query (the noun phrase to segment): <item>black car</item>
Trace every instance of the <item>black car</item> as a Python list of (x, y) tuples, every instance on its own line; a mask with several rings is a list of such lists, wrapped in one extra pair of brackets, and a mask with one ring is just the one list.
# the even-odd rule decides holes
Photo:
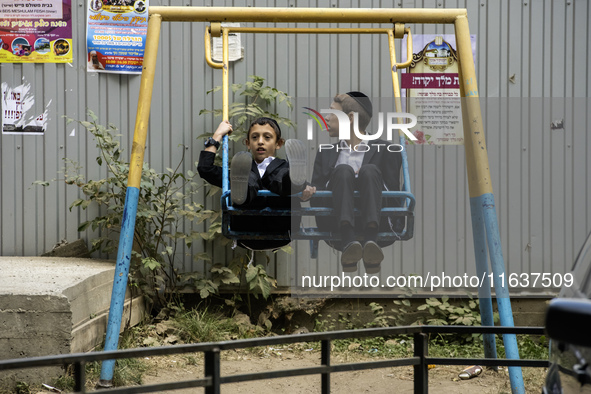
[(572, 285), (563, 287), (558, 297), (550, 302), (546, 316), (546, 331), (551, 339), (550, 356), (550, 366), (543, 391), (544, 394), (578, 393), (591, 393), (591, 234), (589, 234), (575, 261), (572, 273)]

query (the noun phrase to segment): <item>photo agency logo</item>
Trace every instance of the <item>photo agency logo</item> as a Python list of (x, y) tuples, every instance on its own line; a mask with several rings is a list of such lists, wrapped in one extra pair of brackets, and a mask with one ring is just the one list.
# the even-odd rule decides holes
[[(399, 137), (399, 133), (394, 133), (394, 130), (399, 130), (409, 139), (413, 141), (417, 141), (417, 139), (410, 130), (417, 125), (417, 120), (416, 116), (410, 113), (387, 112), (385, 115), (382, 111), (378, 113), (378, 130), (374, 133), (366, 133), (359, 128), (359, 113), (355, 112), (349, 112), (353, 114), (352, 121), (349, 115), (340, 110), (334, 109), (321, 109), (318, 111), (309, 107), (302, 107), (309, 111), (303, 113), (310, 117), (307, 121), (307, 140), (314, 140), (314, 122), (318, 125), (319, 131), (328, 132), (331, 137), (336, 136), (330, 133), (331, 129), (328, 124), (327, 117), (330, 121), (332, 116), (336, 117), (338, 124), (338, 139), (348, 141), (351, 139), (351, 129), (356, 137), (362, 140), (368, 141), (367, 144), (362, 144), (356, 145), (352, 148), (355, 152), (366, 152), (372, 149), (386, 149), (392, 152), (399, 152), (404, 149), (403, 145), (397, 143), (383, 144), (385, 143), (370, 142), (381, 139), (385, 129), (386, 139), (389, 143)], [(351, 149), (351, 147), (344, 148), (338, 145), (328, 144), (319, 144), (319, 151), (333, 149), (341, 150), (344, 149)], [(321, 114), (329, 114), (326, 118)], [(409, 119), (411, 122), (404, 122)]]

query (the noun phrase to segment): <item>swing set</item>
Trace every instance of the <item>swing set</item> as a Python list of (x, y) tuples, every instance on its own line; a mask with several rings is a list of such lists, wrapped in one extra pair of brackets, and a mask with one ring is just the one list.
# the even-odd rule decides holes
[[(204, 41), (206, 62), (211, 68), (223, 70), (222, 90), (223, 94), (223, 119), (228, 120), (229, 79), (228, 75), (229, 57), (228, 37), (230, 33), (297, 34), (387, 34), (396, 113), (402, 112), (400, 91), (397, 70), (408, 67), (412, 60), (412, 37), (410, 29), (397, 22), (392, 28), (262, 28), (221, 26), (221, 23), (211, 23), (205, 30)], [(273, 217), (290, 216), (296, 218), (307, 216), (332, 216), (334, 210), (330, 207), (304, 207), (292, 210), (271, 209), (255, 210), (233, 207), (231, 203), (231, 192), (228, 179), (228, 137), (224, 136), (222, 143), (222, 161), (223, 175), (221, 205), (222, 209), (222, 232), (225, 237), (234, 240), (310, 240), (311, 258), (317, 258), (319, 240), (338, 241), (338, 235), (315, 227), (301, 227), (297, 230), (293, 229), (290, 234), (275, 232), (257, 233), (232, 229), (231, 216), (269, 216)], [(407, 240), (412, 238), (414, 230), (414, 209), (416, 201), (411, 191), (407, 153), (404, 148), (401, 152), (402, 160), (403, 186), (401, 191), (382, 191), (382, 198), (386, 201), (394, 198), (404, 203), (399, 207), (383, 207), (380, 214), (384, 218), (404, 217), (404, 227), (398, 231), (382, 232), (378, 233), (378, 241), (389, 243), (398, 240)], [(212, 37), (222, 37), (223, 53), (222, 64), (212, 61), (210, 43)], [(403, 63), (396, 63), (395, 40), (407, 36), (407, 61)], [(312, 198), (331, 198), (333, 193), (329, 191), (317, 191)], [(403, 132), (399, 130), (399, 144), (405, 146), (405, 138)], [(270, 191), (258, 191), (259, 196), (274, 196)]]
[[(465, 150), (477, 275), (489, 279), (489, 255), (501, 326), (514, 326), (508, 290), (501, 280), (505, 272), (490, 174), (466, 9), (378, 9), (220, 7), (189, 7), (155, 6), (149, 8), (148, 28), (128, 181), (105, 345), (105, 351), (117, 349), (129, 268), (150, 110), (161, 26), (162, 22), (210, 22), (205, 32), (206, 61), (211, 67), (222, 70), (223, 120), (229, 119), (229, 53), (228, 38), (229, 32), (263, 34), (387, 34), (388, 38), (396, 112), (401, 112), (400, 93), (397, 69), (408, 67), (412, 58), (412, 40), (410, 29), (405, 27), (405, 23), (448, 24), (454, 25), (457, 47)], [(232, 239), (279, 239), (277, 234), (252, 234), (231, 229), (230, 217), (236, 215), (261, 215), (284, 216), (288, 215), (317, 216), (332, 215), (332, 209), (327, 207), (302, 208), (298, 211), (276, 210), (253, 211), (235, 208), (231, 204), (228, 176), (228, 141), (225, 135), (222, 150), (224, 175), (222, 192), (223, 234)], [(395, 233), (379, 233), (380, 240), (391, 238), (407, 240), (413, 237), (415, 198), (411, 192), (406, 151), (403, 149), (403, 190), (383, 192), (383, 197), (395, 197), (404, 202), (400, 206), (383, 208), (382, 215), (404, 217), (405, 223), (404, 229)], [(231, 27), (222, 26), (221, 22), (284, 23), (349, 23), (390, 24), (391, 28), (287, 28)], [(494, 326), (490, 282), (486, 281), (479, 290), (480, 308), (483, 326)], [(294, 239), (308, 239), (312, 244), (312, 256), (320, 240), (330, 240), (332, 235), (313, 228), (302, 228), (290, 236)], [(505, 334), (503, 338), (507, 359), (520, 359), (515, 334)], [(510, 380), (513, 393), (525, 393), (520, 367), (509, 367)], [(407, 63), (396, 64), (394, 39), (401, 39), (407, 35)], [(102, 364), (100, 386), (109, 387), (113, 377), (115, 360), (106, 360)], [(222, 36), (223, 48), (222, 63), (215, 63), (210, 56), (210, 39)], [(484, 334), (484, 350), (486, 358), (496, 359), (495, 335)], [(330, 196), (330, 192), (316, 192), (320, 198)], [(400, 135), (401, 146), (405, 138)]]

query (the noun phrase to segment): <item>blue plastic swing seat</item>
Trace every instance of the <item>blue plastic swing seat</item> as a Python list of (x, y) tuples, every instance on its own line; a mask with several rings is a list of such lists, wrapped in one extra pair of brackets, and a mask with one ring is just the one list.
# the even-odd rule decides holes
[[(313, 259), (317, 254), (319, 240), (329, 241), (339, 241), (338, 234), (320, 230), (316, 227), (301, 227), (296, 231), (290, 233), (237, 231), (231, 228), (231, 216), (267, 216), (282, 217), (289, 216), (296, 217), (315, 216), (330, 216), (334, 214), (332, 207), (303, 207), (296, 209), (276, 209), (266, 208), (262, 210), (256, 210), (232, 207), (230, 195), (231, 191), (227, 190), (221, 196), (222, 218), (222, 234), (227, 238), (235, 240), (310, 240)], [(408, 240), (413, 237), (414, 229), (414, 218), (415, 198), (410, 189), (410, 182), (406, 149), (402, 150), (403, 187), (401, 191), (382, 191), (382, 198), (397, 198), (402, 202), (401, 206), (395, 207), (384, 206), (381, 211), (381, 217), (405, 217), (403, 229), (398, 231), (382, 232), (378, 233), (378, 242), (390, 242), (400, 240)], [(317, 191), (311, 199), (332, 197), (332, 191)], [(258, 192), (258, 196), (277, 196), (269, 191), (264, 190)], [(405, 139), (400, 136), (400, 145), (405, 146)], [(359, 193), (355, 191), (355, 198), (358, 198)], [(223, 173), (227, 180), (228, 173)], [(226, 162), (225, 169), (229, 168)], [(359, 212), (355, 210), (356, 217)], [(228, 161), (226, 156), (224, 161)]]
[[(231, 230), (230, 221), (232, 215), (245, 216), (268, 216), (277, 217), (290, 216), (294, 217), (315, 216), (332, 216), (334, 210), (330, 207), (302, 207), (298, 209), (287, 210), (266, 208), (262, 210), (252, 210), (233, 207), (230, 202), (230, 191), (222, 196), (222, 234), (230, 239), (257, 240), (285, 240), (289, 239), (300, 240), (320, 240), (339, 241), (338, 236), (329, 232), (324, 232), (315, 227), (300, 227), (299, 231), (292, 232), (290, 237), (281, 233), (267, 233)], [(403, 207), (383, 207), (380, 214), (385, 217), (406, 217), (405, 226), (401, 232), (379, 232), (378, 241), (403, 240), (412, 239), (414, 228), (414, 215), (415, 199), (411, 192), (400, 191), (384, 191), (381, 198), (405, 198), (405, 203)], [(332, 191), (317, 191), (312, 198), (321, 198), (332, 197)], [(277, 196), (268, 191), (259, 191), (258, 196)], [(355, 198), (359, 198), (359, 193), (355, 191)], [(359, 216), (357, 208), (354, 215)], [(299, 197), (299, 194), (293, 196)]]

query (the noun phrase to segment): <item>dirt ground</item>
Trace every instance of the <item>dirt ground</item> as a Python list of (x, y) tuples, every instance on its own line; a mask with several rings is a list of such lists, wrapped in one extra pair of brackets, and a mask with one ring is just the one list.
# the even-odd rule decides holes
[[(285, 348), (265, 348), (256, 352), (234, 351), (223, 352), (221, 359), (222, 376), (285, 369), (303, 368), (320, 364), (320, 352), (310, 349), (298, 350)], [(348, 372), (331, 374), (331, 393), (339, 394), (366, 393), (413, 393), (413, 373), (412, 366)], [(494, 394), (501, 393), (511, 393), (508, 373), (505, 369), (498, 372), (485, 369), (481, 375), (469, 380), (459, 380), (458, 375), (462, 368), (457, 366), (437, 366), (429, 370), (429, 393), (439, 394), (462, 393)], [(176, 382), (203, 377), (203, 363), (202, 356), (176, 355), (178, 356), (151, 358), (144, 360), (152, 367), (144, 377), (144, 384), (164, 383), (172, 381)], [(309, 393), (320, 392), (320, 376), (311, 375), (289, 378), (274, 379), (223, 385), (221, 392), (225, 394), (244, 393), (271, 394), (284, 393)], [(523, 368), (526, 393), (540, 393), (546, 369)], [(378, 358), (355, 354), (332, 355), (332, 364), (379, 360)], [(202, 387), (171, 391), (165, 393), (204, 393)]]

